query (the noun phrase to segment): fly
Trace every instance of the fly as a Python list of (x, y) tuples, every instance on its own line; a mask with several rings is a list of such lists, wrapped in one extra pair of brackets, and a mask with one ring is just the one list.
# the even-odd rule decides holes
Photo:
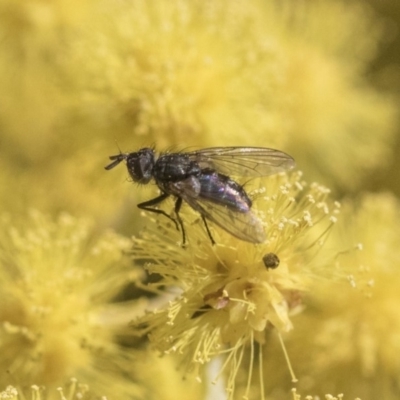
[[(251, 178), (270, 175), (289, 170), (295, 166), (294, 158), (283, 152), (269, 148), (255, 147), (213, 147), (190, 152), (172, 153), (163, 153), (157, 159), (153, 148), (143, 148), (136, 152), (118, 154), (109, 157), (112, 162), (105, 167), (106, 171), (112, 169), (124, 160), (130, 175), (133, 181), (142, 184), (146, 184), (154, 180), (161, 193), (158, 197), (138, 204), (138, 208), (163, 215), (173, 221), (177, 229), (182, 231), (182, 243), (185, 244), (186, 240), (184, 225), (179, 213), (183, 202), (185, 202), (200, 214), (211, 242), (215, 243), (208, 226), (207, 221), (211, 221), (232, 235), (244, 241), (255, 243), (263, 243), (266, 238), (262, 223), (251, 210), (252, 202), (248, 195), (242, 186), (229, 176), (247, 177)], [(175, 197), (175, 218), (156, 207), (170, 196)]]

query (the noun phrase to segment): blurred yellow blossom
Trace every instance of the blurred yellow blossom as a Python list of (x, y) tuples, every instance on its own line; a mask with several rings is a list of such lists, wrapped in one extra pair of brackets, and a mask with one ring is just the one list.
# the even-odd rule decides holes
[[(400, 350), (400, 319), (398, 311), (398, 294), (400, 283), (400, 253), (398, 244), (400, 209), (400, 202), (390, 194), (365, 194), (359, 201), (346, 201), (342, 208), (340, 222), (330, 238), (335, 247), (343, 250), (329, 268), (342, 271), (348, 278), (347, 284), (340, 284), (326, 281), (311, 291), (305, 302), (306, 310), (294, 320), (295, 328), (284, 338), (291, 362), (298, 378), (298, 388), (303, 391), (321, 394), (325, 392), (344, 392), (348, 396), (358, 396), (364, 400), (373, 400), (379, 398), (391, 400), (399, 398), (400, 390), (398, 379), (400, 368), (399, 354)], [(286, 399), (284, 388), (289, 389), (288, 376), (275, 368), (275, 358), (280, 353), (279, 343), (269, 342), (270, 358), (266, 363), (264, 382), (268, 387), (268, 392), (274, 393), (274, 399)]]
[(335, 1), (298, 2), (289, 0), (281, 2), (245, 1), (148, 1), (138, 0), (131, 3), (122, 3), (111, 10), (106, 2), (87, 32), (78, 37), (67, 65), (77, 81), (80, 77), (82, 112), (92, 115), (106, 131), (116, 132), (124, 147), (132, 150), (146, 143), (155, 143), (163, 149), (170, 146), (215, 145), (227, 144), (264, 145), (285, 149), (295, 157), (310, 176), (328, 182), (334, 187), (355, 188), (367, 171), (384, 165), (389, 158), (395, 122), (396, 108), (394, 100), (375, 90), (364, 78), (369, 61), (373, 58), (382, 33), (381, 28), (366, 7)]
[[(45, 393), (43, 388), (33, 385), (31, 389), (31, 397), (24, 395), (20, 396), (18, 390), (12, 386), (8, 386), (4, 391), (0, 392), (0, 400), (20, 400), (24, 399), (29, 400), (40, 400), (49, 399), (52, 394)], [(71, 380), (71, 384), (62, 389), (61, 387), (56, 390), (60, 393), (60, 398), (68, 400), (79, 399), (87, 400), (94, 399), (87, 386), (79, 383), (75, 380)], [(171, 392), (169, 396), (162, 392), (159, 397), (154, 397), (154, 395), (150, 395), (145, 399), (157, 399), (161, 398), (174, 400), (178, 398), (177, 396), (182, 395), (182, 398), (187, 398), (188, 395), (192, 396), (196, 393), (177, 393)], [(291, 395), (286, 396), (288, 400), (301, 400), (302, 396), (294, 389), (291, 391)], [(338, 396), (333, 396), (329, 394), (324, 396), (326, 400), (345, 400), (343, 394), (339, 394)], [(319, 400), (319, 397), (305, 396), (304, 400)], [(162, 387), (164, 385), (154, 385), (155, 392)], [(196, 397), (190, 397), (191, 399)], [(356, 400), (361, 400), (357, 398)]]
[[(73, 2), (5, 1), (0, 7), (0, 36), (4, 45), (0, 49), (0, 116), (2, 148), (7, 150), (0, 160), (0, 168), (3, 172), (0, 196), (2, 203), (15, 202), (22, 210), (28, 206), (54, 211), (66, 210), (74, 214), (95, 216), (103, 224), (111, 224), (133, 210), (135, 201), (129, 202), (127, 192), (138, 199), (142, 198), (142, 191), (125, 191), (110, 177), (103, 177), (101, 169), (107, 156), (115, 152), (115, 139), (123, 151), (134, 150), (144, 145), (156, 144), (159, 150), (192, 146), (231, 145), (263, 145), (288, 151), (313, 180), (323, 181), (332, 188), (356, 189), (367, 172), (382, 165), (390, 159), (395, 110), (394, 100), (369, 86), (364, 77), (369, 62), (374, 56), (382, 30), (366, 7), (333, 0), (306, 2), (287, 0), (281, 2), (185, 0)], [(55, 200), (46, 191), (54, 189)]]
[(33, 385), (44, 385), (51, 391), (73, 376), (88, 384), (93, 394), (110, 396), (117, 392), (122, 398), (138, 398), (140, 391), (130, 374), (136, 353), (129, 349), (123, 349), (118, 343), (117, 337), (127, 332), (127, 323), (140, 306), (140, 302), (115, 302), (116, 296), (130, 282), (140, 281), (142, 274), (141, 269), (133, 268), (127, 257), (120, 254), (129, 248), (129, 240), (109, 232), (96, 234), (86, 221), (75, 219), (67, 215), (62, 215), (55, 221), (35, 211), (27, 217), (5, 215), (1, 217), (2, 229), (0, 235), (0, 296), (1, 300), (0, 315), (0, 371), (0, 385), (5, 388), (11, 381), (22, 387)]
[[(301, 178), (301, 173), (296, 173), (289, 177), (283, 174), (268, 179), (268, 193), (262, 188), (251, 192), (257, 199), (258, 214), (264, 223), (268, 239), (264, 244), (256, 245), (238, 240), (218, 228), (212, 231), (218, 245), (212, 246), (201, 224), (201, 219), (189, 210), (185, 213), (189, 241), (188, 248), (177, 247), (181, 236), (169, 222), (159, 220), (158, 231), (150, 228), (139, 238), (134, 238), (133, 258), (141, 263), (146, 262), (148, 271), (164, 278), (150, 285), (150, 289), (162, 294), (162, 288), (167, 286), (170, 300), (163, 307), (158, 298), (155, 309), (139, 320), (138, 332), (147, 333), (154, 347), (164, 353), (177, 353), (182, 359), (183, 373), (194, 371), (201, 380), (202, 366), (218, 355), (224, 355), (226, 359), (219, 374), (227, 372), (228, 378), (226, 385), (229, 395), (233, 396), (237, 371), (245, 353), (250, 354), (251, 360), (261, 357), (266, 334), (274, 327), (278, 332), (286, 332), (292, 329), (291, 313), (301, 310), (303, 293), (311, 288), (315, 282), (337, 277), (325, 267), (332, 255), (324, 252), (322, 247), (338, 212), (338, 204), (328, 198), (329, 190), (317, 184), (307, 185)], [(266, 261), (265, 255), (272, 254), (279, 260), (279, 267)], [(249, 385), (252, 377), (252, 365), (248, 373)]]
[[(59, 59), (65, 50), (65, 41), (89, 16), (91, 1), (57, 0), (48, 1), (36, 0), (3, 0), (0, 4), (0, 36), (1, 40), (0, 55), (0, 85), (2, 89), (0, 95), (0, 120), (2, 124), (2, 145), (8, 147), (7, 157), (16, 158), (16, 161), (37, 162), (50, 155), (60, 138), (58, 132), (68, 117), (68, 110), (71, 106), (71, 95), (68, 84), (60, 78)], [(70, 122), (69, 128), (73, 128)]]
[(48, 392), (44, 386), (33, 385), (28, 389), (24, 390), (18, 389), (13, 386), (7, 386), (0, 394), (0, 400), (38, 400), (53, 399), (72, 400), (74, 399), (93, 400), (97, 397), (90, 392), (89, 386), (79, 383), (76, 379), (72, 378), (69, 383), (61, 387), (54, 388)]

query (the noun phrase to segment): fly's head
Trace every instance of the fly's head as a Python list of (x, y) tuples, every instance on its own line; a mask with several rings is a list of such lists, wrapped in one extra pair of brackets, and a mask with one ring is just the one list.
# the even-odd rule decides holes
[(149, 148), (142, 148), (137, 152), (129, 153), (126, 158), (127, 168), (130, 175), (133, 181), (143, 184), (147, 184), (152, 178), (152, 172), (155, 161), (154, 158), (154, 153), (153, 149)]
[(105, 167), (106, 170), (110, 170), (124, 160), (126, 161), (127, 168), (130, 175), (133, 181), (142, 184), (147, 184), (152, 178), (152, 172), (155, 161), (154, 158), (154, 153), (153, 149), (149, 148), (141, 148), (138, 152), (126, 153), (122, 153), (109, 157), (112, 161), (109, 165)]

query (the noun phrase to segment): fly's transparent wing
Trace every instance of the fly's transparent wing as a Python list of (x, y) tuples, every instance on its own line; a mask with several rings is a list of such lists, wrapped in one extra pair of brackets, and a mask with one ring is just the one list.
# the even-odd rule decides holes
[(295, 167), (295, 162), (293, 158), (284, 152), (274, 149), (258, 147), (214, 147), (199, 150), (194, 152), (186, 153), (192, 160), (197, 162), (201, 168), (210, 168), (225, 175), (252, 177), (266, 176), (289, 170)]
[(199, 197), (196, 198), (186, 194), (183, 198), (193, 209), (197, 211), (207, 219), (211, 221), (232, 235), (244, 241), (255, 243), (263, 243), (266, 239), (265, 233), (261, 221), (251, 211), (243, 212), (233, 211), (223, 205), (212, 203)]

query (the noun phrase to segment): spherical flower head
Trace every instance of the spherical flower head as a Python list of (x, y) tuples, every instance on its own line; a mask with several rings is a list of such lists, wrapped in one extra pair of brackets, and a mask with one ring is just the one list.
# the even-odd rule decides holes
[[(132, 134), (139, 142), (156, 143), (161, 147), (221, 144), (225, 138), (243, 144), (250, 128), (259, 139), (275, 128), (275, 117), (268, 115), (267, 107), (271, 102), (273, 96), (267, 96), (276, 86), (280, 74), (276, 62), (278, 45), (274, 37), (263, 37), (263, 26), (269, 25), (259, 15), (264, 11), (260, 2), (200, 1), (187, 2), (183, 0), (161, 1), (156, 6), (146, 1), (139, 0), (132, 3), (103, 2), (90, 30), (77, 38), (66, 61), (68, 70), (73, 76), (72, 81), (79, 87), (82, 114), (94, 113), (98, 123), (109, 132), (118, 131), (121, 138), (125, 138), (124, 146), (132, 146)], [(104, 118), (98, 119), (99, 109)]]
[[(123, 377), (123, 370), (128, 377), (132, 367), (133, 353), (130, 349), (123, 350), (118, 343), (117, 336), (127, 332), (127, 323), (133, 316), (135, 308), (133, 303), (111, 303), (128, 282), (138, 281), (142, 273), (131, 266), (129, 259), (120, 254), (129, 248), (129, 240), (109, 232), (97, 234), (88, 222), (63, 215), (54, 220), (37, 212), (33, 212), (25, 218), (3, 215), (0, 237), (0, 296), (1, 300), (0, 315), (0, 347), (1, 359), (0, 386), (5, 387), (12, 381), (20, 387), (26, 387), (33, 384), (46, 386), (49, 391), (63, 385), (73, 377), (89, 385), (92, 393), (98, 395), (108, 395), (117, 392), (121, 395), (137, 395), (139, 391), (131, 379)], [(126, 304), (130, 304), (131, 312), (127, 312)]]
[(147, 332), (153, 345), (163, 353), (177, 353), (182, 356), (186, 371), (195, 370), (200, 373), (200, 367), (219, 355), (226, 355), (226, 361), (220, 372), (228, 373), (227, 391), (233, 393), (237, 368), (247, 351), (254, 357), (255, 344), (263, 345), (266, 333), (274, 329), (279, 332), (286, 332), (292, 329), (291, 316), (301, 309), (303, 293), (311, 289), (316, 280), (329, 278), (324, 267), (328, 256), (320, 257), (323, 242), (335, 221), (338, 205), (327, 198), (329, 190), (317, 184), (307, 185), (301, 179), (301, 172), (289, 176), (283, 174), (267, 179), (268, 194), (262, 189), (251, 191), (258, 216), (263, 223), (267, 237), (266, 242), (258, 245), (238, 240), (219, 228), (213, 229), (212, 234), (217, 244), (213, 246), (201, 226), (202, 220), (188, 209), (184, 215), (189, 241), (188, 246), (183, 248), (177, 245), (180, 235), (171, 224), (160, 219), (158, 223), (158, 232), (150, 229), (139, 238), (134, 239), (133, 258), (141, 262), (146, 261), (149, 272), (161, 275), (162, 279), (153, 285), (154, 291), (166, 286), (171, 297), (168, 304), (150, 312), (139, 321), (142, 332)]
[[(398, 380), (400, 368), (399, 358), (400, 346), (400, 320), (398, 310), (398, 300), (400, 253), (398, 243), (400, 232), (398, 221), (400, 217), (400, 205), (398, 199), (387, 193), (365, 194), (358, 199), (344, 202), (339, 223), (330, 238), (336, 249), (341, 249), (331, 267), (348, 279), (340, 284), (336, 282), (325, 282), (308, 296), (308, 311), (299, 316), (296, 322), (296, 327), (285, 339), (290, 358), (299, 380), (298, 389), (319, 393), (327, 391), (345, 393), (352, 398), (358, 396), (363, 399), (372, 399), (376, 397), (387, 399), (398, 399), (398, 386), (392, 384)], [(266, 370), (265, 381), (270, 383), (271, 393), (279, 382), (283, 383), (283, 377), (274, 377), (271, 382), (266, 379), (268, 374)]]
[(397, 108), (394, 100), (369, 85), (365, 77), (369, 61), (373, 59), (383, 31), (366, 7), (333, 0), (317, 1), (302, 3), (286, 0), (277, 4), (260, 0), (247, 1), (161, 0), (155, 5), (144, 0), (128, 3), (102, 2), (94, 19), (80, 35), (75, 37), (65, 63), (72, 82), (76, 85), (81, 113), (98, 124), (98, 129), (104, 129), (110, 136), (118, 132), (121, 146), (131, 149), (133, 136), (140, 143), (156, 143), (160, 148), (219, 145), (227, 142), (243, 145), (261, 145), (267, 142), (269, 146), (284, 149), (302, 162), (302, 167), (317, 180), (329, 181), (332, 187), (355, 189), (367, 171), (383, 166), (390, 157), (396, 122)]
[(381, 41), (385, 39), (385, 27), (362, 2), (351, 3), (344, 1), (327, 0), (302, 3), (290, 0), (286, 23), (282, 24), (284, 40), (283, 76), (281, 89), (284, 99), (281, 105), (283, 112), (283, 128), (288, 138), (286, 150), (293, 155), (302, 169), (314, 179), (327, 183), (333, 189), (338, 188), (353, 192), (369, 177), (369, 173), (387, 166), (392, 157), (398, 116), (398, 108), (393, 98), (375, 89), (369, 82), (369, 62), (375, 58)]

